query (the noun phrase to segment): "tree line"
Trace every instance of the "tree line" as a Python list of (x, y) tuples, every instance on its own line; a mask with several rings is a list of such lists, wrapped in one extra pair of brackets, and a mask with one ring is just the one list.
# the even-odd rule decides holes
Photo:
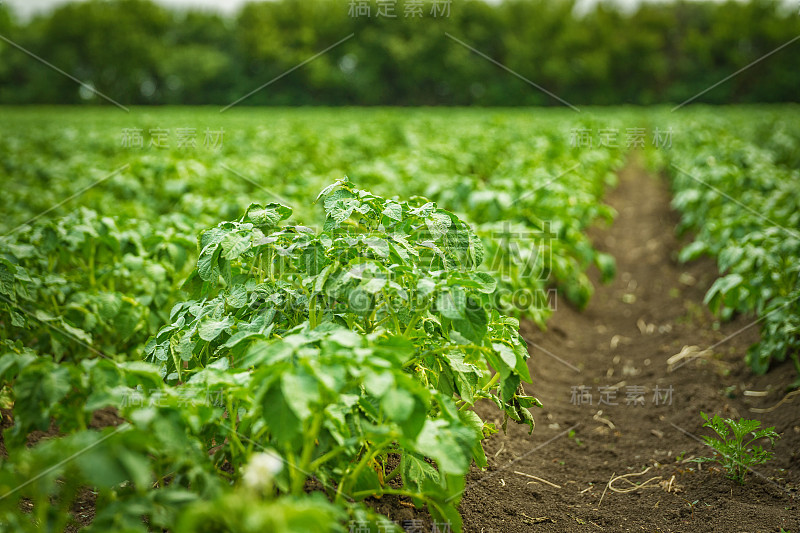
[(779, 50), (700, 96), (697, 101), (712, 103), (797, 102), (800, 83), (799, 49), (800, 15), (777, 1), (644, 3), (630, 13), (603, 2), (581, 13), (573, 0), (512, 0), (491, 4), (475, 0), (280, 0), (246, 4), (232, 16), (194, 10), (170, 10), (148, 0), (87, 1), (67, 4), (26, 21), (20, 21), (6, 5), (0, 8), (0, 104), (67, 104), (105, 102), (102, 98), (33, 58), (32, 53), (122, 104), (229, 104), (272, 80), (268, 86), (241, 101), (239, 105), (556, 105), (682, 103), (781, 46)]

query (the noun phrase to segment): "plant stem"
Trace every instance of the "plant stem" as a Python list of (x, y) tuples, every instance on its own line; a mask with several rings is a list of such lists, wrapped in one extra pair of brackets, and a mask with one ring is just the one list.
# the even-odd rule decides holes
[(274, 250), (271, 248), (269, 248), (268, 251), (268, 274), (270, 282), (274, 283), (275, 279), (274, 278)]
[(403, 334), (403, 336), (408, 337), (408, 336), (416, 325), (417, 321), (421, 318), (423, 312), (422, 311), (418, 311), (412, 318), (409, 322), (409, 323)]
[[(239, 438), (236, 424), (238, 417), (237, 412), (233, 408), (233, 404), (229, 395), (226, 399), (226, 406), (228, 410), (228, 414), (231, 425), (232, 430), (229, 437), (234, 444), (236, 444), (241, 452), (246, 455), (247, 451)], [(233, 446), (231, 449), (233, 455)]]
[(309, 322), (312, 329), (316, 327), (317, 323), (316, 310), (316, 298), (314, 295), (310, 295), (309, 298), (308, 310), (309, 316)]
[(89, 278), (91, 287), (95, 287), (96, 283), (95, 274), (95, 259), (96, 249), (94, 244), (94, 240), (92, 237), (90, 240), (90, 250), (88, 268), (89, 266)]
[(309, 464), (308, 471), (313, 472), (319, 468), (323, 464), (345, 451), (345, 447), (339, 447), (334, 449), (327, 452)]
[(341, 489), (346, 484), (353, 486), (358, 479), (359, 475), (372, 459), (380, 453), (382, 449), (386, 447), (389, 443), (383, 443), (375, 446), (369, 453), (365, 453), (364, 455), (357, 465), (353, 473), (343, 478), (337, 492), (336, 502), (340, 503), (343, 492)]
[(294, 453), (291, 445), (287, 445), (285, 453), (286, 459), (289, 467), (288, 471), (290, 479), (290, 485), (291, 493), (296, 496), (299, 496), (302, 491), (304, 483), (304, 477), (301, 477), (297, 467)]
[(372, 490), (365, 490), (356, 492), (351, 495), (353, 499), (363, 498), (375, 495), (383, 495), (390, 494), (402, 496), (406, 496), (410, 498), (428, 500), (428, 498), (423, 494), (401, 489), (397, 489), (383, 488), (384, 489)]
[(495, 372), (495, 373), (487, 384), (483, 386), (481, 390), (486, 391), (488, 390), (499, 380), (500, 374), (499, 372)]
[(393, 479), (399, 474), (400, 474), (400, 470), (402, 465), (402, 461), (384, 478), (384, 483), (387, 483)]
[(309, 467), (317, 438), (319, 432), (324, 418), (324, 413), (320, 411), (316, 414), (312, 420), (311, 426), (309, 430), (304, 436), (304, 442), (300, 457), (299, 465), (297, 465), (298, 470), (303, 474), (295, 477), (292, 487), (292, 493), (296, 495), (300, 495), (302, 491), (305, 480), (305, 473), (309, 471)]

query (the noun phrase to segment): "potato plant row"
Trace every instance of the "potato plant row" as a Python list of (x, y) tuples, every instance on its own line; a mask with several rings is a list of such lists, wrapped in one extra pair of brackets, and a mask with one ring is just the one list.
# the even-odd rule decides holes
[(726, 320), (736, 313), (754, 313), (761, 327), (761, 340), (749, 349), (745, 358), (755, 373), (764, 373), (772, 366), (789, 358), (800, 376), (800, 198), (797, 193), (800, 180), (796, 148), (800, 139), (800, 128), (795, 127), (764, 110), (759, 121), (753, 121), (754, 111), (748, 111), (716, 117), (707, 112), (684, 119), (679, 125), (684, 134), (665, 160), (674, 191), (673, 205), (681, 214), (680, 230), (693, 233), (693, 241), (681, 251), (680, 257), (684, 262), (706, 254), (716, 259), (721, 276), (708, 290), (705, 300), (712, 310)]

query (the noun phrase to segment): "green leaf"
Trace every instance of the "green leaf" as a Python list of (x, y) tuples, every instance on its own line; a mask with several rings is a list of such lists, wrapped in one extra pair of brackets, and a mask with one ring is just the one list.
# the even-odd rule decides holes
[(378, 398), (382, 397), (386, 393), (394, 386), (395, 380), (391, 372), (371, 372), (366, 375), (363, 382), (365, 390), (370, 394)]
[(426, 462), (423, 456), (407, 450), (401, 457), (401, 470), (404, 485), (418, 492), (424, 492), (429, 485), (439, 486), (440, 482), (439, 472), (430, 464)]
[(435, 460), (441, 472), (455, 474), (465, 474), (469, 466), (469, 459), (457, 439), (457, 435), (444, 419), (432, 420), (428, 419), (425, 423), (417, 439), (418, 450), (424, 450), (426, 455)]
[(198, 273), (203, 281), (215, 281), (216, 277), (215, 274), (218, 274), (218, 261), (220, 254), (220, 250), (217, 244), (203, 250), (198, 258), (197, 265)]
[(369, 281), (362, 285), (363, 290), (372, 294), (379, 292), (387, 284), (387, 280), (384, 278), (373, 278), (369, 280)]
[(243, 253), (249, 249), (251, 244), (251, 240), (249, 235), (243, 235), (239, 233), (230, 233), (225, 236), (220, 244), (223, 251), (222, 257), (226, 259), (231, 260), (238, 258)]
[(287, 404), (300, 421), (307, 419), (312, 413), (317, 411), (313, 407), (320, 402), (319, 386), (318, 381), (311, 375), (304, 373), (297, 373), (287, 372), (282, 375), (281, 384), (283, 395)]
[(408, 419), (414, 410), (415, 404), (415, 398), (406, 390), (397, 388), (391, 388), (385, 392), (381, 400), (381, 406), (386, 416), (395, 421), (402, 422)]
[(398, 203), (392, 202), (388, 202), (382, 213), (385, 216), (391, 219), (398, 221), (402, 221), (402, 206)]
[[(461, 533), (463, 527), (461, 515), (458, 510), (458, 503), (461, 497), (455, 497), (441, 502), (436, 502), (428, 506), (429, 510), (434, 521), (447, 524), (453, 533)], [(460, 492), (453, 491), (452, 496), (460, 496)]]
[(483, 438), (484, 432), (483, 433), (484, 424), (483, 420), (474, 411), (467, 410), (458, 412), (462, 421), (475, 433), (476, 443), (473, 447), (473, 458), (479, 468), (485, 468), (487, 465), (487, 460), (481, 442)]
[(509, 371), (515, 369), (517, 361), (517, 357), (514, 351), (508, 346), (502, 343), (493, 343), (492, 346), (496, 352), (499, 356), (502, 362)]
[(446, 234), (452, 222), (449, 213), (438, 211), (440, 212), (433, 213), (430, 217), (425, 220), (426, 225), (434, 240), (437, 240)]
[(470, 275), (473, 281), (477, 282), (480, 287), (480, 292), (487, 294), (493, 293), (496, 289), (497, 283), (494, 277), (490, 274), (483, 272), (475, 272)]
[(481, 344), (484, 337), (487, 333), (488, 317), (485, 309), (476, 305), (473, 301), (465, 310), (465, 318), (452, 321), (453, 328), (465, 337), (471, 340), (477, 344)]
[(14, 413), (17, 424), (13, 427), (16, 434), (24, 434), (25, 430), (39, 429), (45, 431), (49, 429), (50, 423), (50, 414), (66, 396), (71, 388), (70, 372), (68, 368), (49, 362), (28, 366), (22, 370), (14, 386), (14, 391), (16, 399), (14, 406)]
[(517, 358), (515, 369), (523, 381), (531, 383), (532, 379), (530, 373), (527, 362), (529, 356), (526, 345), (524, 340), (521, 340), (520, 343), (514, 346), (514, 350)]
[[(467, 297), (465, 292), (460, 287), (450, 287), (448, 291), (442, 292), (438, 295), (436, 305), (438, 312), (448, 319), (460, 319), (466, 317), (466, 311)], [(473, 338), (468, 336), (468, 338)]]
[(206, 320), (201, 323), (199, 330), (199, 335), (202, 340), (207, 341), (212, 341), (218, 337), (224, 330), (231, 327), (234, 323), (232, 317), (226, 317), (221, 320)]
[(683, 263), (695, 260), (707, 251), (707, 247), (706, 243), (699, 241), (694, 241), (687, 246), (682, 249), (679, 254), (679, 261)]
[(337, 187), (341, 186), (345, 181), (341, 180), (337, 180), (337, 181), (329, 185), (322, 189), (315, 200), (315, 203), (319, 201), (320, 198), (327, 196)]
[(275, 203), (271, 203), (264, 206), (257, 204), (251, 204), (245, 212), (244, 220), (251, 223), (255, 226), (261, 228), (267, 228), (275, 226), (281, 221), (289, 218), (292, 213), (292, 209), (281, 204)]
[(234, 309), (239, 309), (247, 305), (248, 301), (248, 294), (245, 286), (238, 285), (234, 286), (226, 296), (226, 304)]
[(604, 284), (610, 282), (616, 274), (616, 263), (612, 255), (604, 253), (596, 253), (595, 262), (601, 273), (601, 280)]
[(390, 250), (388, 241), (386, 239), (374, 237), (369, 237), (364, 240), (365, 244), (373, 251), (378, 258), (384, 258), (384, 259), (389, 257)]

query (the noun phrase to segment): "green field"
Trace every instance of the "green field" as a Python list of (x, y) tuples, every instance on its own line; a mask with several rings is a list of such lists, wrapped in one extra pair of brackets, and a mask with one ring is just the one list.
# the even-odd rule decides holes
[[(2, 435), (7, 456), (0, 469), (0, 520), (13, 530), (60, 530), (76, 522), (93, 530), (248, 531), (345, 531), (352, 522), (377, 524), (381, 517), (364, 501), (377, 496), (401, 495), (457, 531), (462, 528), (458, 507), (470, 465), (486, 466), (482, 441), (515, 421), (533, 429), (538, 401), (520, 386), (532, 382), (519, 320), (547, 328), (552, 290), (561, 304), (583, 309), (594, 293), (590, 270), (605, 282), (615, 277), (614, 258), (595, 249), (586, 231), (612, 223), (616, 214), (603, 199), (617, 184), (617, 173), (635, 157), (669, 180), (687, 244), (679, 258), (685, 262), (706, 254), (716, 260), (720, 274), (705, 300), (722, 319), (753, 312), (760, 320), (763, 340), (748, 351), (747, 362), (757, 374), (789, 358), (800, 373), (800, 108), (789, 105), (735, 108), (637, 108), (535, 109), (313, 108), (279, 109), (155, 108), (3, 108), (0, 117), (0, 174), (4, 178), (0, 227), (0, 401), (14, 418)], [(96, 513), (91, 523), (68, 511), (86, 487), (93, 487)], [(480, 400), (493, 401), (503, 426), (481, 419), (472, 408)], [(96, 412), (113, 413), (117, 425), (97, 423)], [(49, 438), (27, 447), (34, 431), (50, 431)]]

